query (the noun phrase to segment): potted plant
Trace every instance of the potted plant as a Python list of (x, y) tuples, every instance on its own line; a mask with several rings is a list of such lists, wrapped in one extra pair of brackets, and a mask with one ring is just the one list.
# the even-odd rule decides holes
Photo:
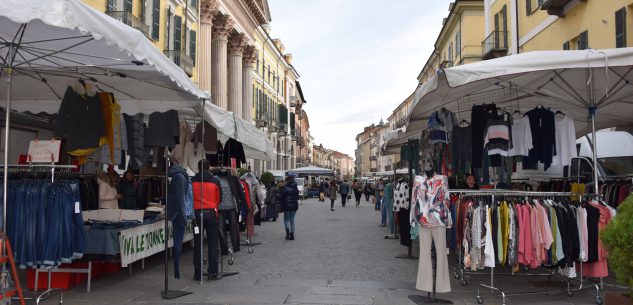
[(274, 184), (275, 183), (275, 179), (273, 174), (269, 172), (266, 172), (262, 174), (260, 178), (260, 182), (268, 188)]
[[(633, 195), (630, 195), (626, 200), (622, 202), (618, 208), (618, 214), (606, 227), (601, 235), (601, 240), (609, 251), (608, 258), (609, 265), (616, 274), (616, 279), (621, 283), (633, 288)], [(615, 304), (622, 305), (629, 304), (633, 304), (633, 291), (631, 289), (625, 294), (618, 292), (608, 292), (605, 300), (608, 305)]]

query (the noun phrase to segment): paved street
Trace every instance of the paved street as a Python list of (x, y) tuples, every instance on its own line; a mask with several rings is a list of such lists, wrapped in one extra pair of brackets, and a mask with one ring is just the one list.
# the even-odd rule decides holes
[[(233, 304), (374, 304), (397, 305), (416, 304), (408, 299), (408, 295), (424, 295), (414, 289), (417, 270), (417, 260), (405, 260), (393, 258), (398, 254), (406, 253), (406, 248), (400, 245), (398, 241), (384, 239), (386, 228), (377, 227), (381, 215), (363, 200), (361, 207), (350, 206), (342, 208), (338, 202), (334, 212), (329, 210), (329, 202), (320, 203), (313, 199), (304, 201), (299, 210), (296, 221), (298, 227), (295, 241), (286, 241), (281, 218), (275, 223), (264, 223), (256, 228), (257, 235), (253, 240), (264, 244), (254, 246), (254, 254), (248, 254), (245, 247), (237, 254), (234, 266), (225, 266), (228, 271), (240, 271), (239, 275), (226, 278), (216, 282), (206, 282), (202, 285), (192, 280), (192, 249), (187, 247), (182, 259), (183, 278), (179, 280), (170, 279), (170, 288), (192, 291), (191, 295), (170, 301), (161, 299), (160, 292), (163, 288), (163, 267), (160, 254), (147, 261), (145, 271), (140, 270), (140, 264), (134, 264), (134, 272), (131, 276), (126, 271), (93, 281), (92, 293), (85, 293), (85, 284), (74, 288), (64, 294), (65, 304)], [(591, 292), (584, 291), (571, 298), (565, 295), (555, 296), (520, 297), (509, 299), (508, 304), (595, 304)], [(458, 304), (476, 304), (475, 294), (477, 280), (489, 280), (489, 275), (472, 277), (468, 286), (461, 286), (457, 280), (452, 281), (453, 293), (440, 296), (451, 300)], [(524, 289), (542, 285), (546, 279), (504, 278), (499, 276), (495, 279), (507, 287)], [(501, 304), (500, 299), (484, 294), (486, 304)], [(55, 304), (51, 299), (45, 304)]]

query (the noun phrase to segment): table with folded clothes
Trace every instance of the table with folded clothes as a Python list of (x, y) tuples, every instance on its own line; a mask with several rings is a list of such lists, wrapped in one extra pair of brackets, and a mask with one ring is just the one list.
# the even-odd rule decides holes
[(120, 252), (119, 239), (119, 232), (122, 230), (134, 227), (151, 224), (162, 220), (163, 218), (159, 212), (145, 212), (144, 218), (143, 222), (127, 220), (116, 221), (100, 220), (90, 220), (84, 221), (86, 236), (85, 254), (93, 256), (109, 256), (114, 257)]

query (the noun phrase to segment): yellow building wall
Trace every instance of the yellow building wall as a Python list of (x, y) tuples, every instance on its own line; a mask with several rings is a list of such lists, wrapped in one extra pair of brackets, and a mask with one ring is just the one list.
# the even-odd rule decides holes
[[(155, 47), (162, 51), (165, 50), (165, 31), (166, 27), (165, 20), (167, 16), (167, 0), (161, 0), (160, 27), (158, 40), (148, 39), (153, 43)], [(106, 12), (107, 0), (80, 0), (84, 3), (101, 12)], [(133, 15), (140, 17), (142, 1), (140, 0), (134, 0), (133, 5)], [(199, 39), (198, 23), (193, 20), (189, 20), (190, 30), (193, 30), (197, 32), (197, 44)], [(175, 9), (176, 15), (182, 16), (183, 24), (185, 19), (184, 14), (184, 7), (179, 5)], [(191, 76), (192, 81), (197, 82), (198, 77), (196, 67), (194, 66), (192, 78)], [(189, 43), (189, 37), (187, 32), (187, 43)], [(196, 59), (196, 66), (198, 62)], [(183, 32), (184, 30), (184, 24), (183, 26)], [(183, 47), (184, 46), (184, 39), (183, 42)], [(145, 12), (149, 14), (150, 12)]]
[[(589, 47), (598, 49), (607, 48), (615, 48), (616, 44), (615, 37), (615, 12), (625, 6), (627, 10), (626, 20), (627, 36), (627, 46), (633, 46), (633, 31), (630, 31), (633, 21), (633, 10), (631, 6), (633, 1), (629, 0), (610, 0), (608, 1), (588, 1), (580, 4), (566, 14), (565, 18), (559, 18), (555, 22), (522, 46), (522, 51), (546, 50), (562, 50), (564, 42), (569, 41), (577, 37), (583, 31), (588, 30), (588, 37)], [(571, 49), (576, 49), (572, 42)], [(529, 17), (522, 19), (530, 19), (530, 15)], [(540, 15), (545, 12), (539, 12)]]
[(464, 64), (480, 61), (482, 56), (482, 51), (481, 42), (485, 39), (484, 22), (484, 12), (482, 6), (481, 11), (475, 11), (471, 10), (463, 12), (461, 28), (462, 45), (461, 56)]

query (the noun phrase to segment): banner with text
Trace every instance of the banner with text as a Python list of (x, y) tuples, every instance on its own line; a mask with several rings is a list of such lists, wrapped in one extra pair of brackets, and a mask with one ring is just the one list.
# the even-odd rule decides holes
[[(165, 230), (163, 220), (150, 224), (143, 225), (120, 231), (119, 237), (119, 241), (121, 260), (121, 266), (125, 267), (129, 264), (152, 255), (160, 252), (165, 249)], [(186, 227), (183, 242), (189, 241), (193, 239), (193, 225), (190, 220)], [(172, 226), (170, 221), (168, 224), (168, 247), (172, 248), (173, 244)]]

